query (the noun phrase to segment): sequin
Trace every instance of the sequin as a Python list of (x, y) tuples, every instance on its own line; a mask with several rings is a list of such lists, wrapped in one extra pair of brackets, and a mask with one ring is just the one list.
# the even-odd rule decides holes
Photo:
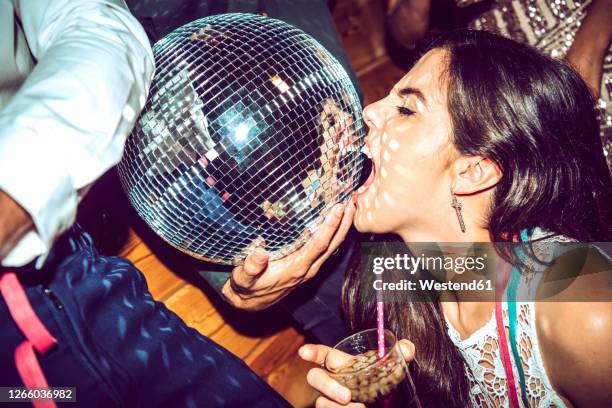
[[(563, 59), (573, 43), (575, 35), (587, 13), (590, 1), (578, 1), (556, 0), (552, 1), (528, 0), (519, 2), (508, 0), (498, 0), (493, 7), (474, 20), (469, 24), (470, 28), (491, 31), (523, 43), (527, 43), (555, 58)], [(604, 59), (602, 80), (599, 99), (596, 106), (599, 115), (600, 131), (604, 152), (609, 168), (612, 169), (612, 47), (611, 45)], [(461, 7), (480, 2), (483, 0), (456, 0), (456, 4)]]

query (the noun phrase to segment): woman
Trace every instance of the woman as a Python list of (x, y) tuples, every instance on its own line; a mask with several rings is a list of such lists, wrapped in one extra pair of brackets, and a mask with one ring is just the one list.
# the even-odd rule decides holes
[[(610, 177), (601, 151), (596, 118), (588, 88), (574, 70), (525, 46), (485, 32), (461, 32), (441, 40), (399, 81), (387, 97), (367, 107), (363, 113), (370, 130), (366, 143), (372, 155), (374, 173), (344, 213), (354, 213), (354, 225), (362, 232), (397, 234), (404, 242), (504, 242), (521, 233), (553, 240), (610, 241)], [(581, 276), (549, 302), (520, 304), (519, 314), (522, 324), (521, 364), (526, 377), (528, 406), (611, 406), (612, 358), (607, 348), (612, 340), (612, 303), (601, 301), (611, 298), (612, 290), (604, 272)], [(400, 336), (411, 340), (419, 363), (411, 367), (424, 406), (508, 406), (508, 393), (499, 355), (499, 343), (494, 324), (490, 324), (494, 306), (492, 302), (463, 302), (461, 293), (445, 293), (450, 301), (387, 304), (387, 325)], [(363, 283), (355, 270), (345, 281), (345, 305), (355, 330), (373, 327), (374, 305), (359, 296)], [(323, 393), (317, 407), (341, 407), (350, 400), (350, 394), (318, 367), (308, 374), (309, 383)], [(299, 354), (307, 360), (322, 364), (328, 349), (324, 346), (304, 345)], [(597, 293), (599, 302), (566, 302)], [(462, 206), (458, 215), (451, 203), (456, 199)], [(606, 262), (594, 253), (589, 263)]]
[[(517, 235), (539, 240), (610, 241), (611, 181), (601, 149), (592, 97), (580, 76), (564, 64), (521, 44), (484, 32), (462, 30), (438, 42), (393, 89), (387, 97), (365, 109), (364, 116), (371, 130), (366, 141), (372, 156), (374, 173), (349, 204), (337, 205), (305, 247), (281, 260), (269, 262), (266, 251), (259, 247), (232, 274), (231, 283), (224, 285), (223, 294), (238, 308), (257, 310), (276, 302), (302, 282), (312, 277), (343, 241), (352, 222), (361, 232), (396, 234), (404, 242), (507, 242)], [(588, 260), (589, 268), (605, 272), (580, 275), (548, 302), (520, 304), (519, 317), (520, 358), (528, 406), (611, 406), (612, 357), (606, 348), (612, 339), (612, 313), (609, 263), (595, 252)], [(418, 364), (410, 364), (424, 406), (509, 406), (509, 396), (500, 356), (492, 302), (466, 302), (462, 292), (446, 292), (446, 301), (390, 303), (386, 307), (386, 324), (416, 353)], [(355, 330), (374, 327), (374, 302), (363, 302), (364, 281), (352, 270), (345, 281), (344, 305)], [(349, 392), (317, 368), (310, 371), (308, 382), (324, 394), (317, 406), (336, 407), (351, 400)], [(304, 359), (322, 364), (328, 348), (308, 344), (299, 351)], [(511, 256), (502, 251), (499, 255), (514, 263)], [(569, 302), (587, 298), (597, 302)], [(505, 311), (504, 327), (511, 324)]]

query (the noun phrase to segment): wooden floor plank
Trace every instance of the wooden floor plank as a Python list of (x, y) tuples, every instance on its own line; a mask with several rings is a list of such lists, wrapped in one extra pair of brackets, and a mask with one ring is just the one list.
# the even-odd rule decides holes
[(164, 301), (186, 284), (184, 280), (178, 276), (158, 259), (155, 255), (151, 254), (133, 263), (138, 269), (142, 271), (147, 281), (149, 290), (155, 299), (159, 301)]
[(202, 334), (206, 336), (210, 336), (220, 330), (225, 323), (224, 319), (218, 312), (209, 300), (201, 291), (189, 284), (185, 284), (164, 302), (167, 307), (183, 319), (187, 325), (197, 330)]
[(261, 338), (245, 336), (239, 333), (229, 325), (225, 323), (219, 330), (209, 337), (214, 341), (224, 346), (228, 350), (237, 356), (242, 359), (248, 354), (261, 342)]
[(262, 342), (250, 353), (244, 357), (245, 362), (257, 373), (262, 376), (267, 376), (278, 366), (284, 361), (292, 357), (296, 354), (299, 347), (304, 344), (304, 339), (294, 328), (290, 327), (278, 333), (262, 340)]
[(259, 337), (251, 336), (240, 333), (225, 321), (202, 291), (191, 284), (186, 284), (165, 301), (166, 306), (184, 320), (186, 324), (197, 330), (202, 334), (217, 342), (234, 354), (241, 358), (246, 356), (263, 340)]

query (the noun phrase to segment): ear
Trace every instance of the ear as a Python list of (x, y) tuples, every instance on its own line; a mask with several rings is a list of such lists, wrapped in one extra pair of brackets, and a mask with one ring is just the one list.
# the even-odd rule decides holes
[(461, 157), (457, 159), (453, 166), (454, 171), (452, 189), (455, 194), (464, 195), (475, 194), (494, 187), (500, 180), (503, 174), (498, 165), (492, 160), (479, 156), (472, 156), (470, 157)]

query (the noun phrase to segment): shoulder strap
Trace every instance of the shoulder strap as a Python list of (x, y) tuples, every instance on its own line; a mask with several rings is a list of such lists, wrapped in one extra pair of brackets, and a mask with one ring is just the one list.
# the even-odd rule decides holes
[[(514, 267), (513, 266), (507, 291), (508, 309), (510, 344), (514, 360), (515, 360), (519, 376), (521, 392), (521, 396), (524, 406), (529, 407), (529, 402), (527, 398), (526, 384), (526, 380), (518, 349), (518, 342), (516, 336), (516, 327), (518, 319), (516, 300), (516, 294), (521, 274), (518, 268)], [(525, 243), (529, 241), (529, 234), (526, 228), (520, 233), (520, 241)], [(519, 253), (519, 257), (523, 255), (523, 253)]]
[(496, 288), (495, 316), (497, 325), (498, 339), (502, 360), (507, 379), (509, 402), (510, 408), (520, 408), (517, 396), (516, 386), (508, 345), (503, 319), (502, 310), (502, 295), (506, 288), (510, 276), (511, 266), (503, 260), (500, 260), (499, 274), (497, 279)]
[(512, 351), (513, 357), (516, 363), (520, 381), (521, 395), (524, 406), (529, 407), (527, 396), (525, 376), (518, 349), (518, 344), (516, 336), (516, 326), (518, 318), (516, 300), (516, 293), (519, 281), (520, 273), (516, 267), (513, 267), (507, 293), (508, 295), (508, 311), (510, 344)]

